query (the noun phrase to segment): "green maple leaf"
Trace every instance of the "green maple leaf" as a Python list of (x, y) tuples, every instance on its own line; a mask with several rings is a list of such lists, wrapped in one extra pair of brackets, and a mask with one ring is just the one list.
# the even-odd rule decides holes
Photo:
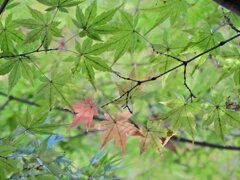
[(240, 113), (232, 110), (226, 109), (225, 104), (224, 105), (222, 104), (223, 100), (223, 98), (221, 95), (213, 94), (212, 92), (211, 97), (211, 99), (213, 103), (214, 104), (210, 104), (207, 109), (207, 114), (205, 114), (204, 119), (203, 126), (208, 126), (214, 123), (214, 127), (217, 134), (218, 135), (220, 136), (222, 140), (224, 140), (224, 136), (227, 124), (228, 125), (235, 127), (240, 125), (240, 119), (239, 121)]
[(25, 128), (25, 130), (34, 134), (53, 134), (53, 133), (56, 129), (57, 128), (65, 126), (64, 124), (50, 123), (43, 123), (47, 120), (48, 114), (48, 112), (46, 111), (39, 111), (39, 110), (33, 114), (33, 117), (30, 113), (28, 109), (27, 110), (24, 117), (19, 119), (18, 118), (18, 123), (21, 127)]
[(167, 129), (165, 128), (159, 127), (161, 126), (155, 127), (151, 127), (149, 128), (142, 125), (140, 125), (140, 131), (143, 135), (140, 139), (139, 145), (140, 153), (141, 154), (147, 150), (150, 145), (154, 151), (161, 155), (163, 147), (164, 146), (161, 139), (159, 138), (164, 137), (168, 136), (167, 135)]
[[(51, 149), (48, 149), (48, 143), (51, 136), (49, 136), (49, 137), (43, 140), (40, 145), (37, 144), (35, 149), (37, 150), (35, 152), (37, 157), (39, 157), (39, 158), (44, 165), (45, 166), (46, 166), (51, 173), (58, 178), (60, 178), (61, 175), (65, 175), (70, 177), (70, 175), (66, 172), (60, 168), (59, 164), (53, 161), (56, 160), (58, 156), (59, 158), (60, 153), (57, 152)], [(49, 177), (47, 177), (45, 178), (49, 179)]]
[(25, 38), (24, 34), (20, 31), (15, 29), (19, 27), (18, 26), (12, 19), (12, 15), (10, 13), (6, 19), (4, 25), (1, 21), (0, 24), (0, 49), (7, 52), (12, 51), (14, 47), (14, 43), (16, 43), (18, 44), (23, 42)]
[(126, 53), (129, 48), (132, 52), (135, 48), (137, 40), (136, 27), (138, 20), (137, 16), (134, 20), (133, 17), (129, 14), (125, 12), (121, 11), (121, 19), (122, 23), (117, 23), (119, 24), (113, 23), (115, 24), (109, 24), (109, 26), (107, 26), (107, 30), (115, 34), (105, 43), (110, 46), (111, 49), (115, 51), (114, 55), (113, 64), (115, 64), (118, 60), (121, 57)]
[(25, 44), (34, 42), (40, 39), (43, 40), (45, 37), (43, 45), (45, 49), (47, 49), (51, 42), (53, 36), (56, 37), (62, 37), (60, 29), (57, 27), (60, 23), (61, 22), (53, 21), (52, 20), (52, 16), (49, 12), (44, 15), (39, 11), (35, 9), (28, 7), (31, 14), (33, 18), (24, 19), (20, 19), (13, 21), (15, 22), (22, 26), (32, 30), (28, 33), (28, 34), (25, 41), (24, 42)]
[(93, 3), (91, 3), (90, 7), (89, 5), (83, 14), (83, 10), (78, 7), (77, 6), (76, 13), (76, 19), (73, 19), (73, 23), (79, 28), (83, 30), (79, 33), (79, 35), (80, 37), (87, 36), (92, 39), (96, 40), (101, 41), (101, 40), (100, 34), (107, 34), (108, 32), (109, 31), (104, 31), (104, 25), (106, 24), (111, 20), (115, 13), (120, 7), (120, 6), (112, 10), (111, 10), (104, 12), (99, 15), (97, 15), (97, 5), (96, 0), (94, 0)]
[(174, 130), (174, 131), (180, 128), (186, 128), (187, 131), (191, 136), (194, 142), (194, 134), (196, 125), (194, 115), (193, 113), (199, 110), (200, 112), (199, 104), (195, 103), (186, 103), (183, 97), (178, 97), (174, 100), (172, 100), (165, 102), (160, 102), (160, 103), (165, 105), (171, 109), (169, 112), (162, 116), (163, 119), (170, 120), (171, 126), (170, 124), (170, 129)]
[(32, 87), (34, 83), (33, 78), (34, 80), (31, 66), (29, 64), (30, 62), (28, 58), (22, 57), (18, 57), (16, 58), (9, 58), (5, 60), (4, 61), (1, 65), (0, 68), (0, 75), (4, 75), (10, 72), (8, 80), (8, 92), (10, 92), (17, 83), (18, 81), (21, 77), (22, 76), (31, 83)]
[(39, 87), (37, 91), (37, 96), (43, 96), (45, 99), (50, 110), (51, 109), (54, 107), (56, 99), (58, 96), (74, 113), (74, 110), (71, 105), (71, 104), (68, 100), (63, 93), (63, 89), (66, 84), (70, 82), (70, 74), (66, 73), (58, 73), (55, 71), (53, 71), (50, 79), (48, 79), (44, 77), (41, 78), (42, 83)]
[(48, 11), (52, 11), (56, 9), (57, 9), (62, 12), (67, 13), (68, 13), (67, 7), (68, 9), (68, 7), (72, 7), (76, 6), (86, 0), (77, 1), (79, 0), (36, 0), (39, 2), (47, 6), (51, 6), (45, 10)]
[(84, 75), (85, 73), (86, 78), (90, 81), (93, 87), (96, 88), (95, 85), (94, 81), (95, 77), (94, 69), (99, 71), (108, 72), (113, 72), (111, 68), (104, 62), (104, 60), (99, 57), (95, 56), (95, 53), (91, 52), (91, 49), (95, 48), (96, 45), (98, 45), (98, 44), (92, 45), (93, 41), (89, 38), (88, 38), (83, 41), (82, 45), (76, 41), (75, 42), (75, 49), (79, 52), (79, 56), (71, 59), (74, 63), (72, 70), (73, 74), (75, 74), (81, 71), (81, 69)]

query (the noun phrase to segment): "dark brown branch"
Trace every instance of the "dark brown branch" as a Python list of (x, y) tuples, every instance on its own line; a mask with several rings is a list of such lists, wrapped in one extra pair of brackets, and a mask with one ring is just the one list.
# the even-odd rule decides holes
[(187, 65), (188, 64), (184, 65), (184, 84), (185, 86), (188, 90), (190, 94), (190, 97), (192, 103), (192, 98), (196, 98), (196, 97), (192, 92), (192, 91), (187, 84), (186, 71)]
[(239, 16), (240, 16), (240, 1), (238, 0), (212, 0), (214, 1), (220, 5), (228, 9)]
[(231, 41), (234, 39), (235, 39), (240, 36), (240, 34), (238, 34), (224, 41), (222, 41), (217, 45), (199, 54), (185, 62), (190, 63), (192, 61), (205, 54), (212, 51), (212, 50), (216, 49), (221, 46), (222, 46)]
[(34, 102), (30, 101), (26, 99), (23, 99), (12, 96), (11, 95), (9, 96), (6, 94), (2, 92), (0, 92), (0, 95), (3, 96), (8, 97), (9, 100), (13, 100), (18, 101), (22, 103), (23, 103), (35, 106), (40, 106), (40, 105)]
[[(197, 145), (199, 146), (213, 148), (220, 149), (231, 150), (235, 150), (240, 151), (240, 147), (238, 146), (225, 146), (217, 144), (209, 143), (208, 142), (194, 141), (194, 144), (193, 145)], [(171, 138), (173, 140), (186, 143), (190, 143), (192, 144), (192, 140), (190, 140), (188, 139), (175, 136)]]
[(9, 1), (10, 0), (4, 0), (4, 1), (0, 8), (0, 16), (6, 7)]
[[(172, 68), (171, 69), (149, 79), (141, 81), (133, 80), (134, 82), (138, 81), (137, 82), (134, 86), (117, 98), (101, 106), (102, 108), (108, 105), (117, 101), (122, 98), (126, 95), (130, 93), (133, 90), (139, 86), (143, 83), (144, 83), (157, 80), (159, 78), (177, 69), (182, 66), (187, 66), (187, 64), (202, 56), (207, 53), (211, 52), (211, 51), (216, 49), (235, 39), (239, 37), (240, 35), (240, 34), (238, 34), (224, 41), (222, 41), (217, 45), (201, 53), (186, 61), (185, 61), (179, 65)], [(127, 79), (127, 78), (123, 78), (123, 79)], [(121, 76), (118, 77), (122, 78)], [(132, 79), (130, 79), (128, 78), (130, 80)]]
[[(13, 96), (9, 95), (11, 96), (9, 96), (6, 94), (2, 92), (0, 92), (0, 95), (3, 96), (8, 97), (8, 101), (7, 104), (6, 104), (6, 101), (5, 103), (6, 105), (4, 106), (6, 106), (11, 100), (13, 100), (23, 103), (33, 106), (37, 106), (40, 107), (41, 105), (34, 102), (27, 100), (29, 99), (24, 99)], [(67, 112), (72, 113), (72, 112), (66, 109), (58, 107), (56, 107), (55, 110), (63, 111)], [(1, 107), (0, 106), (0, 110), (4, 110), (2, 109), (1, 108), (3, 105)]]
[[(217, 144), (210, 143), (208, 142), (194, 141), (194, 144), (191, 142), (193, 141), (185, 138), (174, 136), (170, 139), (172, 140), (184, 143), (190, 143), (194, 145), (205, 147), (213, 148), (217, 149), (228, 150), (235, 150), (240, 151), (240, 146), (225, 146)], [(65, 139), (73, 139), (78, 138), (89, 134), (92, 133), (102, 132), (98, 130), (90, 130), (90, 131), (81, 133), (74, 136), (65, 137)]]
[(24, 57), (30, 54), (41, 52), (55, 51), (60, 50), (58, 48), (54, 48), (52, 49), (38, 50), (39, 49), (25, 53), (14, 55), (12, 55), (0, 56), (0, 59), (5, 58), (9, 58), (20, 57)]

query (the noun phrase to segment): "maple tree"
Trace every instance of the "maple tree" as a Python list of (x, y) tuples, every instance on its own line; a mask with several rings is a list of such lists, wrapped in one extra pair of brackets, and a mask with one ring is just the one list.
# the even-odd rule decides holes
[[(0, 0), (0, 128), (0, 179), (86, 179), (90, 180), (105, 179), (183, 179), (239, 179), (240, 175), (238, 158), (240, 149), (239, 142), (240, 112), (240, 84), (239, 41), (240, 33), (239, 2), (230, 0), (172, 0), (166, 1), (160, 0), (104, 1), (90, 0), (48, 0), (26, 1)], [(126, 168), (119, 164), (129, 164)], [(111, 142), (113, 138), (115, 145)]]

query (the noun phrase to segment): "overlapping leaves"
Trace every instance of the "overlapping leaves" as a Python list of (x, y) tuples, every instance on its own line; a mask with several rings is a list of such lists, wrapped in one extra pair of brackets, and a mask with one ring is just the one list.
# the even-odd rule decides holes
[(25, 129), (25, 131), (27, 131), (34, 134), (53, 134), (53, 133), (57, 128), (65, 126), (63, 125), (65, 124), (51, 123), (46, 123), (46, 121), (48, 117), (48, 113), (49, 112), (45, 111), (38, 113), (40, 112), (35, 112), (33, 116), (30, 113), (28, 109), (27, 110), (24, 117), (20, 118), (18, 121), (19, 125)]
[(79, 52), (79, 56), (71, 58), (68, 58), (68, 61), (74, 61), (74, 64), (72, 70), (73, 74), (75, 74), (81, 71), (85, 74), (86, 78), (90, 81), (94, 88), (95, 88), (95, 82), (94, 84), (95, 76), (94, 69), (97, 70), (105, 72), (107, 71), (109, 72), (113, 72), (110, 67), (106, 64), (102, 58), (96, 56), (94, 55), (99, 53), (95, 51), (99, 51), (102, 52), (96, 48), (100, 45), (98, 44), (92, 45), (93, 41), (91, 39), (87, 38), (87, 39), (83, 41), (82, 45), (76, 41), (75, 42), (75, 49)]
[(74, 24), (79, 28), (82, 29), (82, 30), (79, 35), (80, 37), (87, 36), (95, 40), (101, 41), (100, 33), (101, 34), (107, 34), (108, 32), (104, 30), (104, 25), (110, 21), (114, 15), (115, 13), (119, 8), (119, 7), (106, 12), (104, 12), (97, 16), (97, 5), (96, 0), (94, 0), (92, 4), (86, 8), (85, 13), (82, 12), (84, 11), (78, 7), (77, 6), (76, 13), (76, 19), (77, 20), (73, 19)]
[(154, 151), (161, 155), (162, 150), (163, 146), (162, 140), (159, 138), (164, 137), (166, 137), (167, 133), (167, 129), (158, 127), (159, 128), (152, 129), (154, 128), (148, 128), (142, 125), (140, 127), (140, 131), (143, 135), (143, 137), (141, 137), (139, 144), (140, 154), (141, 154), (147, 150), (150, 145)]
[[(185, 31), (192, 35), (192, 38), (191, 38), (189, 43), (188, 44), (184, 49), (197, 51), (200, 53), (205, 51), (217, 45), (219, 42), (224, 40), (223, 35), (219, 32), (217, 32), (217, 28), (219, 27), (214, 27), (214, 29), (211, 29), (208, 25), (204, 25), (203, 28), (199, 29), (193, 29), (187, 30)], [(200, 57), (200, 61), (197, 62), (200, 64), (205, 61), (205, 60), (208, 56), (208, 53), (206, 53), (206, 54)], [(219, 54), (220, 50), (220, 48), (218, 48), (216, 49), (211, 51), (212, 56), (213, 55), (215, 55)]]
[(160, 102), (160, 103), (165, 105), (170, 108), (170, 111), (164, 115), (163, 114), (162, 118), (170, 121), (170, 129), (174, 130), (174, 131), (180, 128), (186, 128), (186, 130), (191, 136), (194, 141), (194, 136), (196, 124), (195, 121), (194, 112), (199, 112), (200, 110), (199, 105), (196, 103), (188, 103), (182, 98), (184, 97), (179, 97), (174, 100), (172, 100), (165, 102)]
[(21, 31), (17, 30), (18, 26), (12, 19), (12, 15), (11, 14), (5, 19), (5, 23), (4, 25), (1, 21), (0, 24), (0, 48), (2, 51), (9, 52), (13, 50), (14, 46), (15, 43), (19, 44), (23, 42), (25, 40), (25, 36), (24, 35)]
[(41, 40), (43, 41), (43, 45), (45, 49), (47, 49), (51, 42), (53, 36), (56, 37), (62, 37), (60, 29), (59, 30), (58, 26), (60, 23), (61, 22), (54, 21), (53, 22), (51, 13), (47, 12), (49, 13), (44, 14), (37, 10), (29, 7), (29, 10), (31, 14), (32, 18), (24, 19), (20, 19), (13, 21), (15, 22), (22, 26), (32, 30), (27, 34), (26, 40), (24, 42), (25, 44), (34, 42), (40, 39)]

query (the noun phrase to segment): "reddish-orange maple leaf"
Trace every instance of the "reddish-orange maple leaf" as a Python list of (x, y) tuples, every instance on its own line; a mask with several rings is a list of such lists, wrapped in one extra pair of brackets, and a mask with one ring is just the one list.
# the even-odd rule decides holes
[(101, 145), (100, 149), (102, 149), (113, 137), (116, 144), (121, 150), (123, 153), (124, 155), (125, 153), (125, 146), (127, 138), (126, 134), (128, 134), (136, 136), (141, 136), (141, 134), (138, 130), (133, 124), (126, 122), (130, 117), (131, 115), (131, 113), (127, 111), (123, 112), (119, 115), (117, 111), (115, 111), (114, 114), (114, 119), (110, 114), (106, 113), (104, 114), (106, 118), (107, 119), (103, 121), (96, 125), (95, 128), (99, 130), (105, 130), (101, 137)]
[[(84, 122), (87, 132), (90, 127), (93, 119), (93, 115), (98, 115), (98, 113), (96, 104), (97, 103), (93, 104), (93, 98), (91, 97), (89, 98), (85, 98), (85, 102), (84, 103), (80, 103), (74, 104), (72, 105), (75, 112), (76, 113), (77, 113), (74, 118), (73, 121), (67, 131), (68, 131), (72, 128), (78, 125), (79, 123)], [(67, 109), (71, 111), (71, 109), (67, 107), (64, 108)]]

